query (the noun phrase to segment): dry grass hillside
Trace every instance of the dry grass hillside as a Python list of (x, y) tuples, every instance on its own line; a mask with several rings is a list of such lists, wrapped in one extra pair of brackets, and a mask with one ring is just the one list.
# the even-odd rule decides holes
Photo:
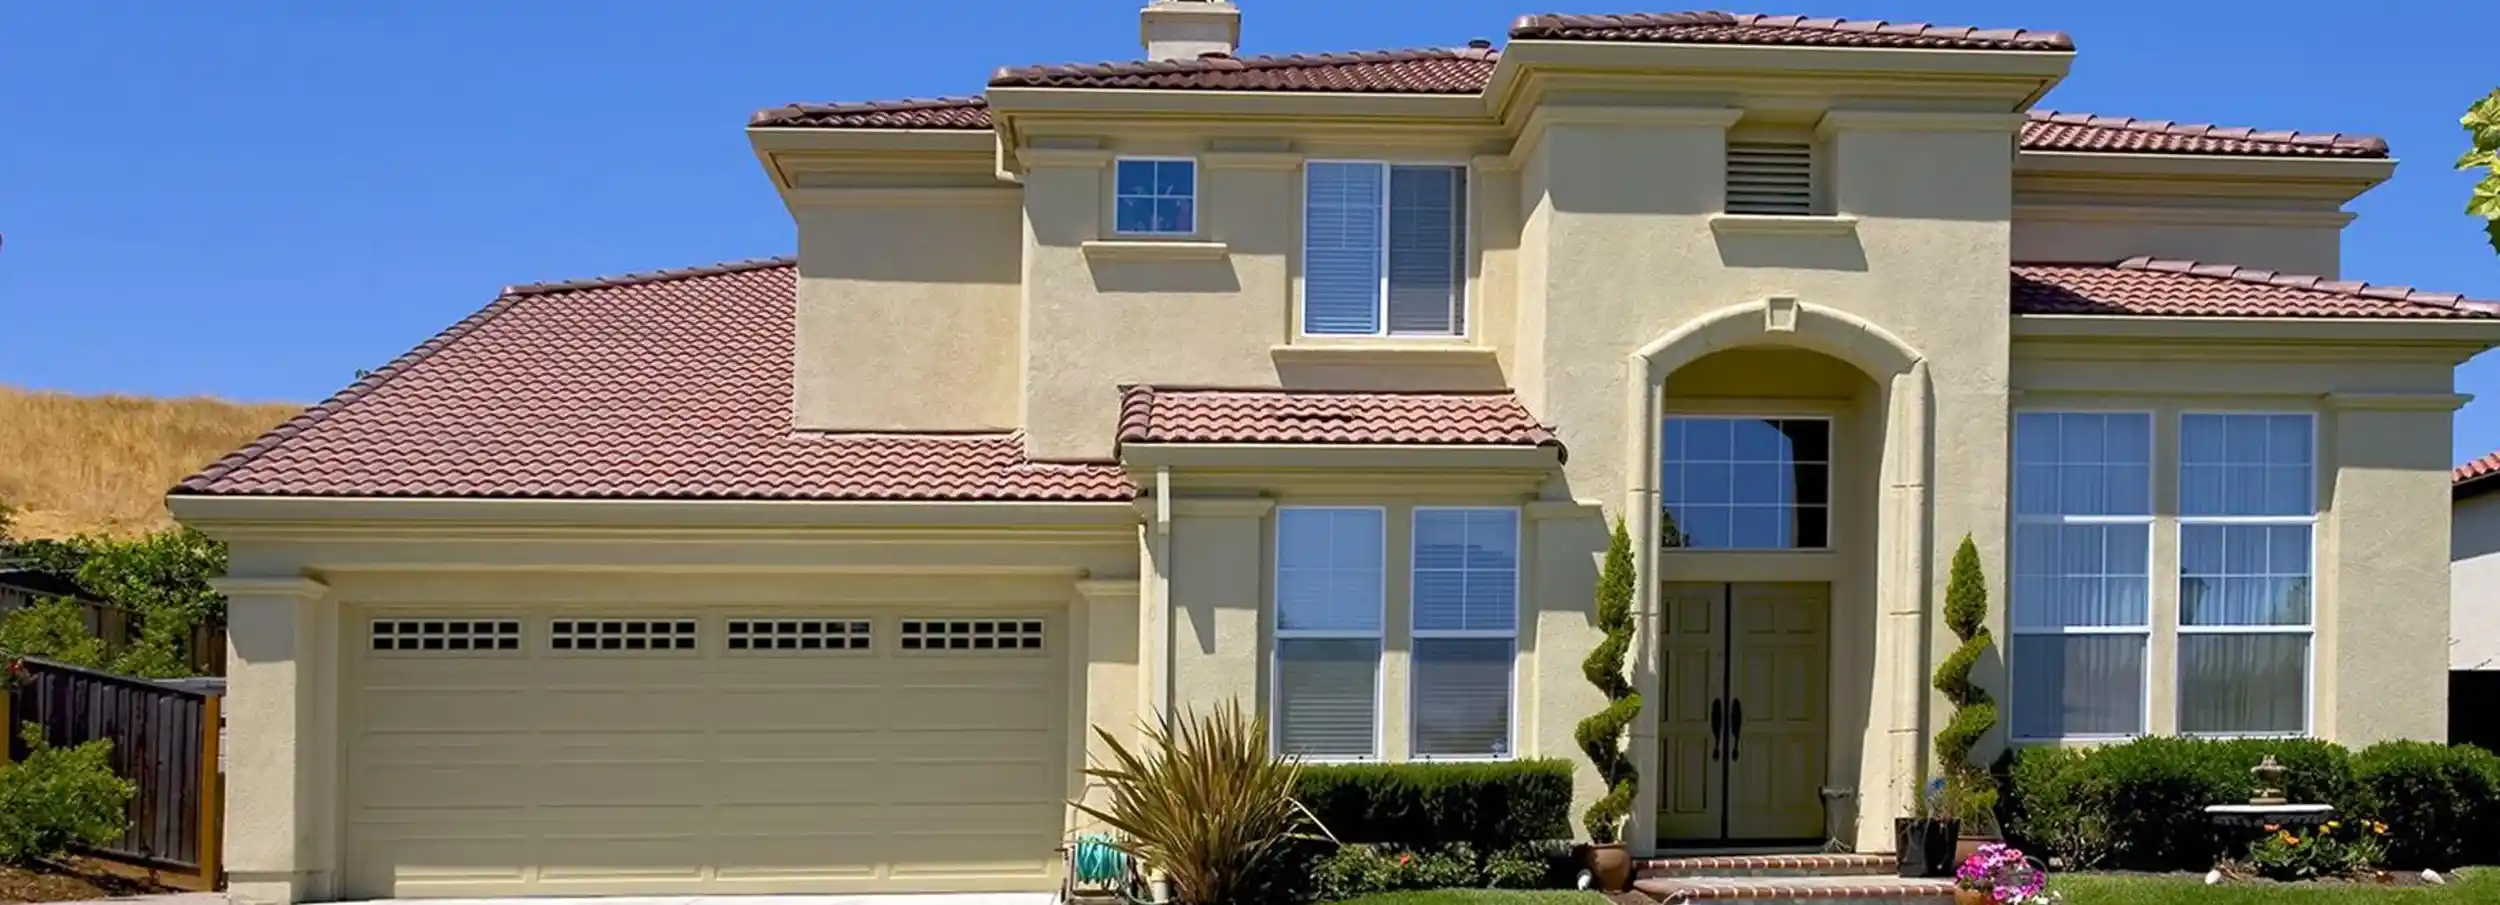
[(167, 399), (122, 395), (83, 395), (28, 391), (0, 385), (0, 503), (19, 509), (11, 533), (25, 537), (61, 537), (92, 531), (125, 536), (148, 532), (172, 524), (161, 500), (167, 489), (184, 477), (300, 411), (298, 406), (283, 404), (245, 404), (205, 397)]

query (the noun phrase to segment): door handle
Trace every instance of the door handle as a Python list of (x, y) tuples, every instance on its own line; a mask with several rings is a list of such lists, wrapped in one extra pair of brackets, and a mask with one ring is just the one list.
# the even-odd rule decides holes
[(1741, 750), (1741, 734), (1744, 721), (1741, 700), (1731, 699), (1729, 706), (1728, 757), (1730, 761), (1739, 759)]
[(1721, 747), (1725, 737), (1724, 733), (1725, 699), (1715, 699), (1710, 702), (1708, 719), (1710, 724), (1711, 740), (1709, 759), (1713, 761), (1719, 760), (1721, 756)]

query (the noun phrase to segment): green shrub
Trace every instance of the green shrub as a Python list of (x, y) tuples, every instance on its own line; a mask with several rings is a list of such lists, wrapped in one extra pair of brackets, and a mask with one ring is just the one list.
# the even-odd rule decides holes
[(1573, 738), (1594, 767), (1605, 791), (1586, 808), (1581, 818), (1592, 842), (1603, 844), (1618, 842), (1637, 789), (1638, 771), (1624, 747), (1625, 734), (1642, 709), (1642, 701), (1625, 674), (1624, 659), (1634, 636), (1631, 609), (1637, 581), (1628, 532), (1622, 520), (1616, 520), (1595, 592), (1596, 624), (1604, 636), (1583, 661), (1583, 676), (1608, 699), (1608, 705), (1576, 724)]
[(2340, 746), (2317, 740), (2215, 740), (2158, 737), (2094, 748), (2028, 748), (2018, 751), (2008, 771), (2007, 796), (1998, 808), (2009, 836), (2024, 847), (2053, 854), (2070, 866), (2151, 870), (2186, 870), (2208, 868), (2218, 853), (2205, 806), (2247, 801), (2255, 787), (2250, 769), (2269, 753), (2289, 769), (2282, 784), (2290, 801), (2334, 804), (2347, 813), (2358, 813), (2350, 759)]
[(1948, 814), (1969, 828), (1989, 825), (1999, 798), (1994, 785), (1969, 757), (1980, 738), (1998, 722), (1993, 699), (1972, 681), (1972, 670), (1994, 642), (1984, 623), (1987, 610), (1987, 588), (1974, 542), (1967, 534), (1952, 559), (1945, 602), (1945, 622), (1962, 644), (1936, 667), (1931, 685), (1947, 697), (1956, 709), (1935, 737), (1935, 753), (1948, 787)]
[(74, 845), (101, 845), (118, 837), (126, 826), (126, 809), (136, 787), (113, 773), (109, 762), (111, 742), (99, 739), (67, 749), (47, 745), (38, 727), (27, 725), (23, 734), (30, 752), (24, 760), (14, 764), (0, 764), (0, 864), (22, 865), (58, 857)]
[(1430, 846), (1464, 842), (1486, 852), (1534, 841), (1568, 838), (1573, 766), (1565, 760), (1546, 759), (1485, 763), (1340, 764), (1305, 766), (1295, 795), (1340, 842)]
[(1413, 846), (1349, 844), (1317, 859), (1312, 868), (1311, 894), (1328, 901), (1406, 890), (1469, 888), (1525, 889), (1556, 885), (1555, 851), (1567, 853), (1569, 849), (1530, 845), (1483, 852), (1462, 842), (1443, 845)]
[(2321, 827), (2284, 827), (2261, 837), (2247, 848), (2247, 864), (2259, 876), (2279, 881), (2292, 882), (2331, 878), (2357, 877), (2381, 863), (2385, 849), (2383, 838), (2374, 828), (2332, 821)]
[(87, 629), (81, 605), (68, 597), (48, 597), (35, 604), (0, 615), (0, 654), (10, 658), (38, 657), (78, 667), (101, 668), (107, 664), (106, 644)]
[(2392, 740), (2368, 747), (2352, 758), (2352, 771), (2359, 793), (2359, 812), (2387, 824), (2388, 861), (2395, 866), (2445, 868), (2461, 864), (2486, 863), (2500, 856), (2500, 759), (2481, 748)]

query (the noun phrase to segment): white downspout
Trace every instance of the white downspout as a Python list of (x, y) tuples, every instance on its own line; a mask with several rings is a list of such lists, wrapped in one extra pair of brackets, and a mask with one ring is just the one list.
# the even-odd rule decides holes
[(1156, 564), (1153, 619), (1155, 623), (1153, 659), (1154, 669), (1152, 696), (1156, 718), (1167, 726), (1173, 698), (1172, 617), (1170, 590), (1173, 565), (1170, 536), (1172, 516), (1171, 489), (1171, 470), (1169, 466), (1159, 466), (1156, 471), (1154, 545)]

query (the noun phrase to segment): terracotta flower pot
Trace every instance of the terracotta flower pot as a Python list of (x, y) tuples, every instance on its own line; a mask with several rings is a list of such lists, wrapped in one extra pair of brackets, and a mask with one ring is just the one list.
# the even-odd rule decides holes
[(1622, 892), (1629, 889), (1632, 881), (1632, 863), (1627, 849), (1623, 843), (1593, 844), (1586, 847), (1584, 857), (1586, 867), (1591, 873), (1593, 884), (1597, 889), (1607, 892)]
[(1957, 887), (1954, 891), (1954, 899), (1955, 905), (1993, 905), (1993, 898), (1990, 891)]

